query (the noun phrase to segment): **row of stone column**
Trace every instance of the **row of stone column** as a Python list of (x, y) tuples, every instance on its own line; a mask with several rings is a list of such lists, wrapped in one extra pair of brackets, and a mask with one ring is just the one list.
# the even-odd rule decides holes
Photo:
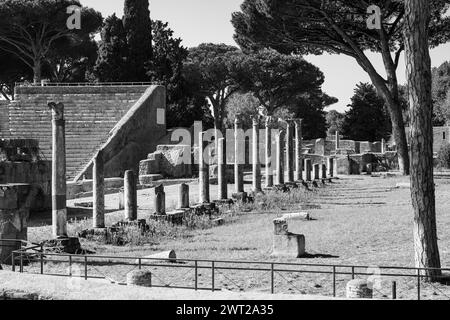
[[(280, 130), (275, 138), (276, 151), (275, 156), (276, 179), (274, 180), (272, 145), (272, 121), (269, 117), (266, 121), (266, 141), (265, 145), (266, 165), (266, 183), (265, 188), (269, 189), (277, 185), (302, 182), (303, 178), (302, 173), (305, 167), (305, 181), (312, 181), (312, 172), (314, 172), (314, 179), (326, 179), (328, 176), (333, 178), (334, 158), (329, 158), (327, 164), (312, 166), (311, 159), (302, 159), (302, 119), (287, 120), (287, 130)], [(205, 132), (199, 133), (199, 158), (199, 185), (200, 203), (210, 203), (209, 180), (209, 163), (205, 161), (204, 154), (208, 143), (203, 139)], [(259, 127), (260, 123), (258, 118), (253, 118), (252, 151), (253, 158), (252, 165), (253, 176), (252, 181), (253, 192), (262, 192), (262, 179), (259, 147), (260, 147)], [(240, 138), (239, 133), (242, 129), (240, 118), (236, 118), (235, 123), (235, 138), (234, 151), (235, 155), (234, 170), (235, 185), (234, 196), (239, 197), (244, 193), (243, 165), (240, 161), (245, 150), (241, 150), (244, 145), (238, 142)], [(226, 152), (226, 142), (225, 138), (219, 138), (217, 143), (218, 185), (218, 200), (224, 200), (228, 199), (228, 190), (226, 174), (227, 161)], [(287, 179), (285, 182), (285, 172), (287, 172)]]

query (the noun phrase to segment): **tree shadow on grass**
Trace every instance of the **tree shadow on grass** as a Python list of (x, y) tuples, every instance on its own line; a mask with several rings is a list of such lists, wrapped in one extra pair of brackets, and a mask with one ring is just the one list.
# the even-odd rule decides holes
[[(31, 213), (28, 227), (39, 227), (47, 225), (52, 225), (52, 211), (42, 211), (40, 212), (35, 212)], [(93, 208), (75, 207), (67, 207), (67, 217), (68, 221), (72, 219), (82, 220), (86, 218), (92, 218), (93, 212)], [(105, 209), (105, 214), (112, 213), (119, 210)]]
[(308, 253), (306, 252), (305, 254), (300, 257), (303, 259), (316, 259), (320, 258), (327, 259), (332, 259), (339, 258), (339, 256), (332, 255), (328, 254), (316, 254)]

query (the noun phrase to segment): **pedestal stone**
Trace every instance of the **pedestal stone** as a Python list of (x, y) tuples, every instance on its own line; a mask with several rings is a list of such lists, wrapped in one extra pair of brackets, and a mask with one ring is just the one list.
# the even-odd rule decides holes
[(346, 297), (349, 299), (372, 299), (373, 297), (373, 291), (368, 285), (368, 281), (360, 279), (356, 279), (348, 282), (346, 288)]
[(272, 256), (278, 257), (297, 258), (302, 257), (305, 253), (305, 236), (297, 234), (290, 233), (288, 230), (288, 224), (286, 218), (278, 218), (273, 220), (274, 225), (273, 246)]
[(305, 253), (305, 236), (297, 234), (290, 233), (285, 235), (274, 235), (273, 242), (273, 256), (291, 258), (298, 258), (302, 257)]
[[(38, 188), (33, 187), (27, 184), (6, 184), (4, 185), (0, 185), (0, 239), (19, 240), (27, 240), (27, 231), (29, 215), (32, 200), (33, 200), (38, 192)], [(12, 251), (20, 249), (20, 243), (6, 241), (2, 241), (0, 248), (0, 264), (11, 264), (11, 255)]]

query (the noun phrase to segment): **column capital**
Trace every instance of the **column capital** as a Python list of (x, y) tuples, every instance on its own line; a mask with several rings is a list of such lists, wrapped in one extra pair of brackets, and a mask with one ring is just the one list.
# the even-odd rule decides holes
[(238, 114), (235, 115), (235, 124), (241, 124), (242, 122), (241, 117), (242, 115), (238, 113)]
[(285, 120), (288, 125), (291, 125), (295, 123), (295, 119), (287, 119)]
[(303, 123), (303, 119), (299, 118), (294, 118), (296, 119), (292, 119), (292, 120), (295, 124), (296, 125), (298, 126), (302, 124)]
[(286, 133), (286, 129), (282, 128), (281, 130), (280, 128), (276, 135), (278, 136), (282, 136)]
[(253, 126), (259, 126), (260, 122), (260, 117), (258, 116), (253, 116), (252, 118), (252, 122)]
[(277, 122), (275, 118), (272, 116), (267, 116), (265, 119), (265, 124), (266, 128), (269, 128), (274, 127), (275, 123)]
[(61, 103), (50, 102), (49, 104), (48, 102), (48, 106), (52, 111), (52, 119), (55, 120), (64, 120), (64, 105), (65, 104)]

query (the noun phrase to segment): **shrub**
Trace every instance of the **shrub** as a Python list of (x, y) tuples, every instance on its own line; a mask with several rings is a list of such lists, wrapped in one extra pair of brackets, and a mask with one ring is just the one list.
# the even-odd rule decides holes
[(438, 151), (437, 162), (439, 168), (441, 168), (450, 169), (450, 144), (444, 144), (446, 145), (442, 145), (441, 149)]

